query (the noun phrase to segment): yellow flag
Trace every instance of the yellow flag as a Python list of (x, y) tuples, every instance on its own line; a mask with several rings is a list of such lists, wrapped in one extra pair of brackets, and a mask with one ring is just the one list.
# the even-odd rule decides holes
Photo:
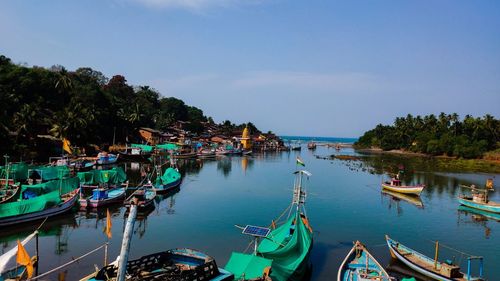
[(72, 150), (70, 146), (71, 145), (69, 140), (65, 138), (63, 140), (63, 150), (70, 154), (72, 154)]
[(106, 227), (105, 232), (107, 236), (109, 239), (112, 238), (112, 233), (111, 231), (112, 225), (110, 213), (108, 208), (107, 210)]
[(33, 265), (30, 257), (25, 249), (18, 239), (17, 244), (18, 242), (18, 250), (16, 260), (17, 263), (26, 267), (28, 278), (31, 278), (33, 274)]

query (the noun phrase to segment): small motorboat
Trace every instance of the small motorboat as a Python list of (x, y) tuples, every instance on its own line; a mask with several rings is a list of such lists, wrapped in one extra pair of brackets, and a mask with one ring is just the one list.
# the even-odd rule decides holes
[(397, 192), (407, 194), (413, 194), (418, 195), (422, 192), (425, 187), (425, 185), (421, 184), (410, 186), (412, 185), (403, 185), (401, 180), (397, 178), (393, 178), (389, 181), (383, 182), (382, 184), (382, 188), (388, 190), (395, 192)]
[(311, 150), (315, 150), (317, 146), (316, 143), (311, 141), (311, 143), (310, 141), (307, 145), (307, 148)]
[(96, 164), (99, 165), (108, 165), (117, 163), (118, 160), (120, 155), (110, 154), (106, 152), (100, 152), (97, 157)]
[(342, 263), (339, 269), (337, 277), (337, 281), (366, 280), (372, 280), (387, 281), (391, 279), (389, 275), (373, 256), (368, 251), (364, 245), (359, 241), (355, 241), (352, 249), (351, 249)]

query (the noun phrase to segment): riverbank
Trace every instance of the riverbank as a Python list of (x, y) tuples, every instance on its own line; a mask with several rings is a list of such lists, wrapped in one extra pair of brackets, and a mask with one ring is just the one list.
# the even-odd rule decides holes
[(421, 153), (417, 153), (401, 150), (394, 150), (386, 151), (376, 148), (370, 149), (354, 149), (358, 153), (367, 155), (374, 154), (382, 154), (402, 157), (406, 158), (411, 157), (419, 158), (423, 160), (427, 159), (432, 160), (439, 170), (448, 171), (475, 172), (500, 174), (500, 160), (490, 159), (467, 159), (444, 156), (433, 156)]

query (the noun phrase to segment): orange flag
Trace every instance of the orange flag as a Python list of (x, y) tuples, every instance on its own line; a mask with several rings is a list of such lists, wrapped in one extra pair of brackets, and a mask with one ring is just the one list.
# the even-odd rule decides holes
[(107, 209), (107, 210), (106, 227), (105, 232), (108, 238), (110, 239), (112, 236), (111, 228), (112, 228), (111, 216), (110, 215), (109, 209)]
[(17, 241), (18, 245), (18, 250), (16, 260), (17, 263), (26, 267), (28, 278), (31, 278), (33, 274), (33, 265), (31, 259), (29, 255), (19, 240)]

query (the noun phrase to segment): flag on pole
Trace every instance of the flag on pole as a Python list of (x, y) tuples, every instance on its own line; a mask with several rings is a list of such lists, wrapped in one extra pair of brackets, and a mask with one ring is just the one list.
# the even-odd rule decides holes
[(105, 232), (107, 236), (109, 239), (112, 238), (112, 233), (111, 231), (112, 225), (110, 213), (108, 208), (107, 210), (106, 226), (105, 231)]
[(26, 267), (28, 278), (31, 278), (33, 274), (33, 265), (31, 259), (29, 255), (19, 240), (17, 240), (18, 246), (18, 250), (16, 260), (17, 263)]
[(72, 150), (70, 146), (71, 145), (69, 140), (65, 138), (63, 140), (63, 150), (70, 154), (72, 154)]
[(297, 157), (296, 160), (296, 164), (298, 165), (305, 166), (305, 164), (301, 158), (299, 157)]

